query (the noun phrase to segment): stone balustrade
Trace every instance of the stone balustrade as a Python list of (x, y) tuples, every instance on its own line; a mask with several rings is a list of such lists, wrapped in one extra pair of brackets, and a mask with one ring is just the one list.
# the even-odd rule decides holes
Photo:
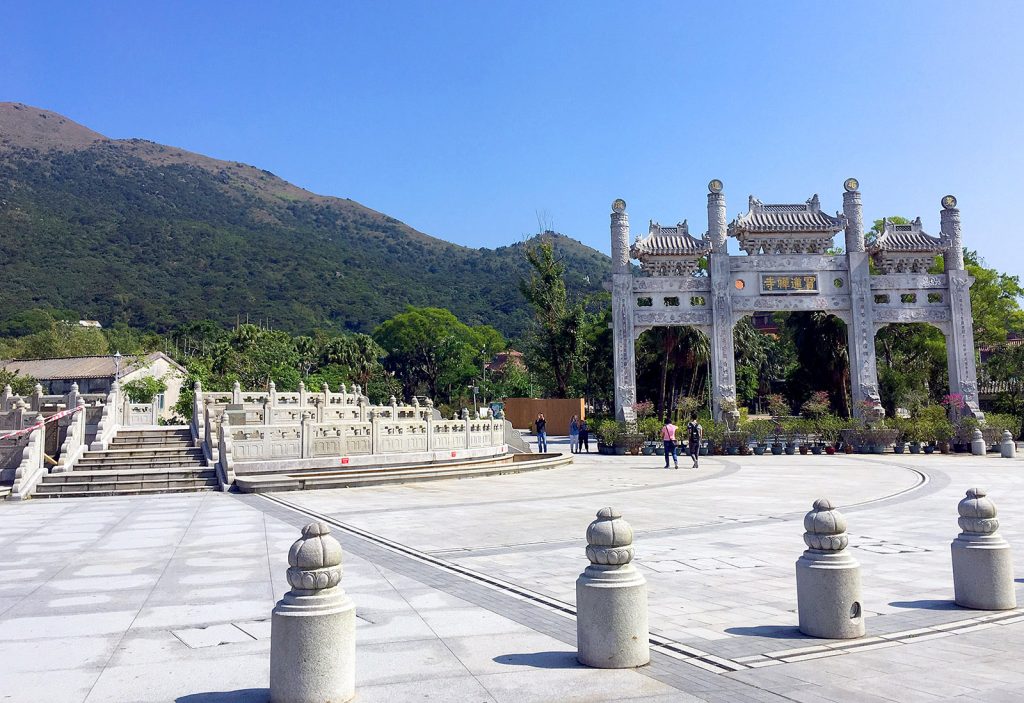
[(230, 486), (236, 473), (264, 473), (316, 468), (443, 461), (459, 458), (500, 455), (507, 452), (505, 421), (467, 417), (444, 420), (429, 401), (423, 404), (416, 399), (405, 405), (392, 396), (385, 405), (371, 405), (359, 386), (334, 392), (325, 384), (319, 392), (308, 391), (302, 383), (296, 392), (278, 392), (271, 382), (267, 392), (243, 392), (237, 384), (231, 392), (208, 393), (197, 383), (194, 389), (191, 435), (202, 444), (208, 463), (217, 466), (222, 487)]

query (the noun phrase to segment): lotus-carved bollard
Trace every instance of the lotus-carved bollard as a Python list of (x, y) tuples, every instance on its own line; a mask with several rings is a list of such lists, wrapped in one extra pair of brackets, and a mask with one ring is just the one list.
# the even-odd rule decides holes
[(1003, 431), (1000, 447), (1001, 458), (1015, 458), (1016, 444), (1011, 433), (1008, 431)]
[(962, 531), (953, 541), (951, 545), (955, 601), (961, 607), (988, 610), (1004, 610), (1016, 607), (1015, 586), (1010, 545), (997, 533), (999, 524), (995, 505), (981, 488), (971, 488), (958, 505), (958, 523)]
[(804, 518), (804, 541), (808, 548), (796, 562), (798, 613), (800, 631), (809, 636), (833, 639), (849, 639), (863, 636), (865, 631), (861, 602), (860, 566), (847, 550), (846, 519), (827, 498), (820, 498), (814, 502), (812, 510)]
[(972, 433), (971, 450), (972, 455), (983, 456), (986, 454), (987, 447), (981, 430), (976, 428)]
[(274, 608), (272, 616), (270, 685), (271, 703), (343, 703), (354, 697), (355, 623), (355, 607), (340, 586), (342, 574), (342, 549), (325, 522), (315, 522), (303, 528), (301, 538), (294, 543), (289, 551), (287, 577), (291, 589)]
[(599, 510), (596, 520), (589, 525), (586, 535), (588, 544), (586, 551), (590, 564), (576, 581), (578, 661), (585, 665), (598, 668), (630, 668), (647, 664), (650, 660), (647, 591), (646, 581), (633, 565), (632, 528), (613, 507)]

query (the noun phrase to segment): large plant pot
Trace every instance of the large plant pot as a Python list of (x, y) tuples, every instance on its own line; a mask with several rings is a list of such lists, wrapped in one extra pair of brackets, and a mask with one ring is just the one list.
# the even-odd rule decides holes
[(702, 442), (699, 447), (699, 456), (707, 456), (710, 452), (710, 450), (707, 442)]
[(825, 447), (825, 453), (828, 455), (834, 455), (836, 451), (835, 447), (831, 445), (829, 445)]
[(766, 451), (767, 447), (766, 445), (756, 445), (753, 449), (754, 454), (759, 456), (764, 455), (765, 451)]
[(799, 447), (799, 451), (801, 455), (806, 455), (808, 452), (808, 447), (805, 445), (800, 445)]
[(774, 455), (781, 455), (784, 450), (783, 445), (776, 443), (771, 446), (771, 453)]
[(785, 454), (790, 455), (794, 455), (796, 452), (796, 448), (794, 445), (790, 444), (785, 446)]
[(844, 452), (847, 454), (852, 454), (856, 451), (852, 444), (846, 443), (842, 446), (844, 447)]
[(647, 445), (643, 445), (642, 451), (645, 456), (651, 456), (655, 454), (656, 450), (653, 446)]
[(922, 449), (921, 443), (917, 442), (911, 442), (909, 445), (909, 452), (912, 454), (920, 454)]
[(895, 454), (903, 454), (906, 447), (905, 443), (897, 443), (893, 445), (893, 449)]
[(924, 453), (928, 455), (932, 454), (935, 451), (936, 447), (932, 445), (927, 445), (923, 447), (923, 449)]
[(613, 446), (613, 453), (616, 455), (623, 456), (627, 454), (627, 448), (623, 446)]
[(727, 454), (730, 455), (738, 455), (739, 453), (739, 447), (733, 446), (731, 446), (727, 448)]
[(820, 455), (822, 452), (822, 447), (818, 445), (816, 445), (811, 447), (811, 450), (814, 455)]

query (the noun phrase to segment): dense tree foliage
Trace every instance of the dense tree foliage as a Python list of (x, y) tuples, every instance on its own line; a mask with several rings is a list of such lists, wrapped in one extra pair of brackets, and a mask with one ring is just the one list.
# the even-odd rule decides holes
[[(33, 321), (24, 317), (25, 300), (41, 307), (71, 308), (77, 318), (98, 319), (107, 327), (119, 322), (138, 330), (167, 332), (185, 323), (211, 318), (225, 327), (248, 321), (296, 333), (309, 333), (316, 329), (368, 332), (409, 305), (446, 307), (469, 325), (489, 324), (514, 337), (524, 330), (530, 316), (516, 285), (529, 268), (522, 254), (525, 244), (489, 249), (469, 249), (423, 235), (400, 222), (348, 200), (314, 196), (254, 168), (197, 157), (186, 163), (167, 162), (175, 150), (145, 143), (109, 142), (72, 152), (7, 149), (0, 160), (0, 257), (5, 263), (0, 300), (0, 334), (27, 334)], [(572, 287), (595, 292), (611, 267), (606, 256), (564, 236), (548, 233), (540, 237), (559, 252)]]

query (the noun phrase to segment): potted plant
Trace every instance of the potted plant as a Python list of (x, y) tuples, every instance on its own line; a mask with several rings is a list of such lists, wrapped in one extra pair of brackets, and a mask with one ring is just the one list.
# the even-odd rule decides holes
[(704, 436), (707, 440), (709, 452), (719, 454), (724, 453), (723, 443), (726, 427), (725, 423), (716, 422), (712, 419), (708, 419), (702, 423), (704, 427)]
[(784, 450), (784, 445), (782, 441), (784, 434), (784, 430), (781, 421), (776, 419), (771, 422), (773, 422), (773, 426), (772, 430), (773, 440), (771, 447), (771, 451), (773, 455), (781, 455)]
[(659, 448), (659, 441), (661, 424), (656, 417), (645, 417), (638, 421), (638, 431), (643, 435), (644, 439), (642, 450), (643, 454), (649, 456), (656, 454)]
[(835, 415), (831, 414), (824, 414), (816, 420), (816, 428), (826, 453), (830, 455), (835, 454), (835, 446), (839, 438), (841, 430), (843, 426), (843, 421)]
[(795, 455), (797, 448), (797, 431), (796, 420), (792, 419), (787, 419), (782, 421), (782, 429), (785, 440), (785, 453), (788, 455)]
[(763, 455), (767, 448), (767, 439), (771, 433), (773, 428), (773, 423), (769, 420), (759, 419), (750, 421), (746, 424), (746, 428), (755, 442), (753, 453), (759, 456)]
[(602, 454), (611, 454), (615, 453), (614, 448), (615, 443), (618, 438), (620, 431), (619, 423), (611, 419), (607, 419), (600, 422), (597, 428), (598, 442), (598, 451)]

